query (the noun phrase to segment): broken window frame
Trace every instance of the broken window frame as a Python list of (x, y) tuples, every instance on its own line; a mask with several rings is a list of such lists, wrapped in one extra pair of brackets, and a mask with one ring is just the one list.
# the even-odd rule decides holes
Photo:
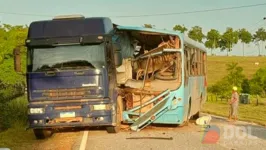
[[(206, 74), (206, 58), (203, 57), (206, 57), (206, 52), (197, 48), (195, 48), (191, 46), (185, 45), (184, 51), (184, 55), (186, 64), (183, 64), (185, 65), (187, 64), (189, 66), (186, 71), (188, 71), (188, 77), (199, 76), (205, 76)], [(189, 56), (186, 56), (186, 52), (187, 54)], [(185, 82), (186, 83), (188, 81), (185, 81)], [(184, 78), (186, 79), (186, 77)]]

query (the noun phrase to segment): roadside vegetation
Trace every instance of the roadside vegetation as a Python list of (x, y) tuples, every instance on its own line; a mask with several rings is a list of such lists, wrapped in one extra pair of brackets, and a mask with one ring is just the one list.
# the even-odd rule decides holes
[(13, 26), (6, 24), (2, 24), (4, 25), (0, 25), (0, 71), (1, 69), (0, 78), (0, 132), (9, 128), (13, 126), (13, 123), (20, 121), (20, 120), (25, 121), (25, 108), (26, 104), (25, 97), (20, 97), (24, 95), (25, 81), (25, 77), (23, 74), (25, 73), (26, 49), (22, 47), (22, 72), (17, 74), (14, 70), (13, 59), (13, 49), (18, 45), (23, 45), (25, 41), (27, 33), (27, 26)]
[[(260, 98), (259, 101), (259, 105), (257, 105), (257, 97), (253, 96), (251, 96), (250, 99), (250, 104), (240, 104), (238, 113), (239, 119), (240, 120), (249, 122), (254, 123), (265, 126), (266, 124), (266, 98)], [(229, 110), (230, 108), (228, 104), (227, 100), (223, 100), (219, 98), (217, 100), (214, 95), (209, 95), (208, 97), (208, 101), (204, 104), (203, 111), (205, 113), (213, 114), (219, 116), (225, 117), (227, 118), (229, 114)]]
[[(240, 94), (239, 118), (241, 120), (257, 123), (262, 125), (266, 125), (266, 108), (265, 110), (266, 103), (266, 67), (260, 68), (249, 78), (246, 77), (246, 74), (242, 73), (244, 72), (243, 68), (239, 66), (235, 61), (231, 63), (225, 64), (226, 69), (222, 71), (226, 73), (225, 77), (220, 78), (217, 82), (212, 85), (208, 87), (208, 97), (207, 102), (204, 106), (203, 112), (204, 112), (221, 116), (228, 117), (229, 113), (229, 106), (228, 101), (230, 100), (233, 86), (237, 86)], [(242, 98), (244, 94), (249, 96), (246, 100)]]
[(31, 130), (26, 131), (27, 119), (27, 103), (26, 96), (22, 96), (14, 99), (1, 105), (1, 113), (0, 120), (2, 127), (2, 132), (0, 132), (0, 147), (7, 147), (11, 149), (30, 149), (31, 145), (34, 141), (35, 139), (34, 135)]

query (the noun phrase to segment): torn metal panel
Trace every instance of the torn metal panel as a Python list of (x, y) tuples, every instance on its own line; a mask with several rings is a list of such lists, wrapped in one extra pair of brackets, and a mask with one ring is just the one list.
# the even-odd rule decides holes
[[(119, 94), (122, 96), (125, 105), (123, 121), (134, 123), (131, 127), (132, 130), (139, 130), (147, 126), (168, 110), (168, 102), (170, 95), (170, 90), (176, 89), (181, 86), (182, 73), (181, 66), (182, 62), (181, 53), (180, 40), (178, 36), (173, 36), (164, 34), (147, 32), (131, 31), (127, 32), (135, 49), (138, 53), (130, 63), (123, 62), (123, 65), (117, 69), (118, 74), (117, 79), (120, 84), (121, 90)], [(133, 69), (129, 71), (126, 70), (126, 66)], [(125, 73), (132, 74), (132, 76), (127, 76)]]
[(120, 84), (125, 84), (127, 80), (132, 79), (132, 72), (131, 59), (123, 59), (122, 65), (117, 68), (116, 67), (117, 73), (117, 83)]
[[(171, 66), (174, 65), (175, 58), (178, 57), (174, 54), (164, 54), (166, 55), (155, 56), (157, 57), (152, 57), (150, 63), (149, 61), (149, 66), (147, 72), (148, 74), (152, 73), (154, 74), (155, 72)], [(144, 70), (146, 66), (148, 59), (140, 59), (142, 60), (135, 61), (134, 67), (134, 71), (137, 72), (138, 76), (137, 79), (142, 76), (144, 75)]]
[[(131, 109), (123, 112), (123, 120), (126, 122), (133, 122), (133, 124), (131, 126), (131, 130), (138, 131), (144, 128), (150, 124), (163, 114), (168, 110), (168, 103), (167, 103), (170, 96), (170, 92), (171, 91), (167, 90), (156, 96)], [(144, 112), (141, 111), (143, 108), (148, 106), (149, 108), (149, 105), (153, 105), (151, 108)], [(139, 116), (136, 118), (137, 117), (132, 117), (132, 115), (135, 116)]]

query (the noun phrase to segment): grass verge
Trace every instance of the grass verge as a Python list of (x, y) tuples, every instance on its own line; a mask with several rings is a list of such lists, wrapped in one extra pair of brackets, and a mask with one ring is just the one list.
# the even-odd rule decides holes
[(3, 148), (9, 148), (12, 150), (20, 150), (33, 149), (32, 147), (36, 142), (36, 140), (32, 131), (32, 130), (25, 131), (25, 126), (17, 124), (17, 125), (4, 131), (0, 133), (0, 147)]
[(7, 129), (1, 132), (0, 133), (0, 148), (4, 147), (12, 149), (31, 149), (31, 145), (35, 140), (34, 135), (32, 132), (32, 130), (26, 131), (25, 130), (27, 123), (27, 105), (28, 103), (25, 96), (22, 96), (11, 101), (3, 104), (1, 104), (1, 112), (0, 116), (1, 124), (2, 129)]
[(27, 123), (27, 105), (28, 103), (25, 96), (21, 96), (23, 97), (20, 97), (5, 103), (1, 103), (0, 108), (1, 112), (0, 110), (0, 130), (7, 129), (14, 126), (22, 125), (26, 125)]
[[(238, 114), (239, 120), (256, 123), (265, 126), (266, 124), (266, 111), (265, 107), (266, 107), (264, 104), (261, 104), (257, 106), (253, 103), (249, 104), (240, 104), (239, 107)], [(229, 113), (229, 109), (230, 107), (227, 103), (226, 101), (209, 101), (205, 103), (203, 107), (203, 112), (206, 113), (212, 114), (225, 117), (228, 117)]]

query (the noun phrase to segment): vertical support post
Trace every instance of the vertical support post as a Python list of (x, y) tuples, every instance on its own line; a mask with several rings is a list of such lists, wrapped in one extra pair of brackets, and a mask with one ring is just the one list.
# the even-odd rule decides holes
[(20, 50), (17, 46), (13, 51), (14, 59), (14, 70), (17, 72), (21, 72), (21, 56), (20, 53), (21, 55)]

